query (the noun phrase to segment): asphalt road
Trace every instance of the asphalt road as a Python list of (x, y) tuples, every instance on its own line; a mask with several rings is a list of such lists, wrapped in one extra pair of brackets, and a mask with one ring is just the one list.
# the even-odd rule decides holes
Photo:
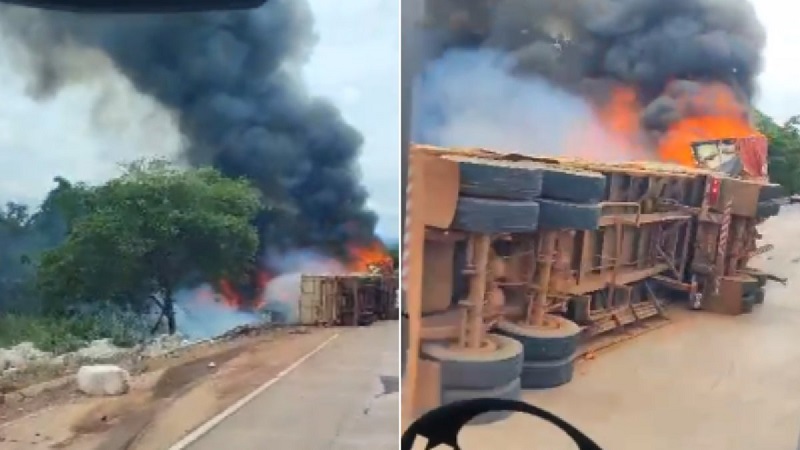
[[(679, 311), (681, 317), (672, 324), (619, 345), (578, 366), (573, 382), (556, 389), (524, 392), (524, 400), (553, 412), (575, 425), (608, 450), (658, 450), (691, 449), (715, 450), (796, 449), (800, 430), (800, 295), (800, 227), (800, 207), (791, 206), (761, 226), (766, 241), (775, 245), (775, 250), (761, 258), (757, 266), (789, 278), (788, 287), (769, 283), (765, 302), (751, 314), (735, 317)], [(516, 415), (494, 425), (469, 427), (459, 438), (465, 449), (548, 450), (576, 449), (556, 428), (535, 419)]]
[(381, 322), (369, 327), (342, 329), (338, 338), (192, 444), (187, 450), (262, 450), (266, 448), (302, 450), (395, 450), (399, 439), (398, 346), (398, 322)]

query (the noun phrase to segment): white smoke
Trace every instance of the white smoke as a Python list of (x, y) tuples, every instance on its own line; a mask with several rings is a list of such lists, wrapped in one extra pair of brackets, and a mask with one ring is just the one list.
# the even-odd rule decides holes
[(413, 137), (415, 142), (450, 147), (481, 147), (499, 151), (548, 156), (566, 155), (585, 156), (603, 152), (604, 159), (630, 154), (623, 140), (604, 129), (591, 105), (585, 100), (556, 86), (542, 78), (510, 73), (514, 62), (508, 57), (495, 51), (484, 50), (453, 50), (430, 64), (417, 80), (414, 93)]
[(199, 340), (212, 338), (223, 334), (227, 331), (242, 325), (257, 324), (264, 320), (263, 314), (236, 310), (224, 304), (219, 296), (210, 285), (204, 284), (195, 288), (179, 291), (175, 296), (175, 313), (178, 332), (190, 340)]
[(265, 309), (285, 321), (291, 323), (297, 322), (299, 318), (300, 301), (302, 294), (302, 275), (341, 275), (347, 273), (346, 267), (338, 261), (313, 250), (296, 250), (285, 253), (267, 252), (266, 265), (281, 274), (272, 279), (267, 286), (265, 294), (266, 300)]
[(262, 323), (268, 320), (275, 322), (291, 324), (298, 321), (302, 289), (301, 284), (303, 275), (341, 275), (347, 273), (346, 267), (340, 262), (321, 253), (310, 250), (297, 250), (284, 253), (268, 252), (264, 262), (265, 266), (280, 274), (270, 280), (259, 303), (264, 305), (261, 311), (242, 311), (225, 304), (221, 295), (208, 284), (180, 291), (176, 295), (176, 319), (179, 334), (193, 340), (207, 339), (221, 335), (238, 326)]

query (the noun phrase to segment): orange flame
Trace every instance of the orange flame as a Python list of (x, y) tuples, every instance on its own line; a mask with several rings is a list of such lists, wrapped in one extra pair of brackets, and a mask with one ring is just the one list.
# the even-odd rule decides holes
[[(685, 118), (675, 122), (659, 137), (649, 136), (649, 139), (656, 139), (656, 152), (659, 160), (692, 167), (696, 165), (691, 145), (696, 141), (741, 138), (759, 134), (749, 122), (748, 107), (740, 102), (729, 86), (721, 83), (706, 83), (690, 95), (673, 88), (672, 84), (666, 85), (665, 92), (675, 101), (680, 116)], [(605, 103), (596, 107), (595, 113), (602, 125), (603, 131), (612, 136), (612, 142), (604, 142), (592, 137), (592, 131), (579, 130), (577, 142), (587, 149), (582, 152), (573, 152), (578, 156), (596, 159), (598, 155), (584, 154), (593, 151), (600, 142), (607, 148), (610, 144), (616, 148), (603, 149), (603, 158), (627, 157), (629, 159), (651, 159), (653, 154), (649, 155), (644, 150), (653, 145), (646, 145), (645, 138), (640, 122), (642, 109), (634, 87), (618, 85), (612, 88), (609, 98)]]
[(243, 304), (242, 299), (238, 292), (235, 290), (229, 280), (224, 279), (219, 282), (220, 287), (220, 291), (222, 298), (223, 303), (228, 306), (232, 308), (240, 308)]
[[(347, 271), (359, 273), (367, 273), (377, 269), (381, 273), (390, 273), (393, 269), (393, 261), (386, 249), (378, 240), (367, 245), (348, 245), (348, 261), (344, 266)], [(269, 284), (274, 278), (274, 274), (262, 269), (255, 276), (255, 289), (252, 298), (246, 297), (227, 278), (219, 281), (219, 287), (220, 301), (225, 305), (233, 309), (245, 309), (256, 310), (263, 309), (266, 305), (265, 293)], [(342, 273), (342, 264), (334, 260), (318, 262), (319, 267), (330, 265), (330, 273)]]
[(601, 158), (605, 160), (626, 160), (646, 158), (641, 140), (641, 129), (639, 120), (640, 110), (638, 96), (634, 88), (622, 85), (612, 87), (608, 98), (601, 103), (594, 105), (594, 113), (593, 120), (588, 123), (578, 123), (568, 138), (566, 156), (578, 157), (593, 160)]
[(384, 245), (378, 241), (375, 241), (370, 244), (365, 246), (352, 245), (348, 247), (349, 256), (350, 261), (347, 267), (348, 271), (363, 273), (377, 270), (381, 273), (387, 273), (393, 271), (393, 259), (388, 253)]
[(633, 140), (640, 130), (639, 113), (640, 108), (637, 93), (632, 87), (624, 86), (618, 86), (612, 89), (609, 100), (597, 110), (597, 114), (606, 129), (615, 135)]
[(222, 303), (231, 308), (236, 309), (260, 309), (264, 307), (266, 303), (264, 296), (265, 291), (267, 286), (273, 277), (268, 271), (260, 270), (256, 275), (256, 287), (252, 298), (245, 298), (233, 285), (229, 280), (225, 279), (220, 280), (219, 287)]
[(610, 144), (615, 147), (611, 150), (616, 154), (608, 155), (616, 159), (646, 159), (642, 137), (642, 131), (640, 123), (641, 108), (637, 92), (632, 86), (617, 85), (611, 90), (609, 99), (595, 111), (599, 118), (605, 131), (609, 133), (611, 140)]
[(662, 160), (688, 166), (696, 166), (691, 149), (691, 144), (696, 141), (735, 138), (741, 138), (759, 134), (750, 123), (747, 108), (739, 102), (730, 88), (722, 83), (708, 83), (692, 96), (677, 99), (680, 112), (695, 111), (704, 111), (703, 115), (693, 115), (674, 123), (659, 141), (658, 154)]

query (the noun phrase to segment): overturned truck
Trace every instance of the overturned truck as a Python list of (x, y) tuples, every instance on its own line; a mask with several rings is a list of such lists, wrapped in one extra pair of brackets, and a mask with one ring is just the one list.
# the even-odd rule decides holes
[(372, 273), (358, 273), (346, 275), (303, 275), (301, 279), (301, 288), (298, 312), (300, 324), (323, 326), (360, 326), (369, 325), (378, 320), (398, 320), (397, 299), (397, 275), (392, 272), (374, 272)]
[[(764, 137), (699, 142), (692, 146), (696, 168), (652, 162), (607, 163), (498, 153), (482, 149), (446, 149), (415, 145), (410, 152), (404, 245), (403, 352), (405, 419), (410, 420), (436, 406), (461, 399), (483, 397), (517, 398), (523, 389), (553, 388), (571, 381), (574, 361), (586, 342), (624, 326), (665, 314), (666, 303), (683, 302), (687, 307), (727, 314), (747, 313), (764, 300), (764, 284), (775, 277), (748, 267), (748, 260), (770, 248), (760, 245), (756, 224), (778, 213), (784, 195), (780, 187), (767, 181), (767, 145)], [(486, 416), (478, 420), (493, 421), (503, 416)]]

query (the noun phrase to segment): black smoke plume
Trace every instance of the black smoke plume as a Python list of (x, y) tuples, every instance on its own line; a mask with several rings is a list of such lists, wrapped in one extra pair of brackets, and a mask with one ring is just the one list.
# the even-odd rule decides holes
[(150, 96), (172, 112), (186, 141), (183, 159), (194, 166), (212, 164), (229, 176), (245, 176), (278, 205), (260, 218), (261, 237), (272, 246), (307, 246), (334, 252), (343, 251), (343, 244), (373, 239), (376, 215), (365, 207), (368, 195), (361, 183), (357, 163), (363, 136), (344, 121), (335, 105), (309, 95), (300, 77), (300, 69), (316, 42), (312, 15), (305, 0), (272, 0), (258, 10), (166, 15), (84, 15), (9, 7), (2, 8), (2, 30), (26, 53), (33, 95), (44, 97), (75, 81), (71, 72), (83, 50), (102, 51), (140, 93)]
[[(756, 78), (762, 68), (762, 54), (766, 39), (765, 32), (748, 0), (466, 0), (462, 1), (430, 1), (423, 27), (426, 40), (421, 51), (429, 55), (423, 79), (430, 71), (444, 72), (443, 60), (455, 61), (452, 55), (480, 51), (494, 58), (502, 54), (503, 70), (519, 80), (534, 77), (595, 104), (602, 104), (613, 86), (622, 84), (635, 88), (642, 112), (641, 123), (646, 132), (659, 132), (667, 129), (674, 121), (700, 112), (679, 104), (708, 82), (721, 83), (727, 86), (746, 112), (756, 94)], [(429, 85), (424, 94), (430, 97), (432, 89)], [(486, 83), (501, 83), (495, 78)]]

